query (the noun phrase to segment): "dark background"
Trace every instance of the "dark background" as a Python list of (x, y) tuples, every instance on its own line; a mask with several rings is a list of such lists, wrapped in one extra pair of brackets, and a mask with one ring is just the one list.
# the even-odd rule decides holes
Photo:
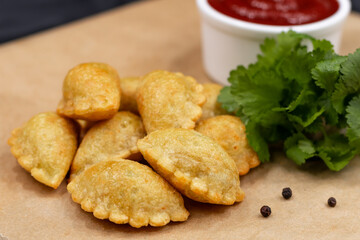
[(136, 0), (0, 0), (0, 44), (8, 41), (59, 25), (91, 15), (116, 7), (132, 2), (138, 1)]
[[(97, 13), (135, 1), (141, 1), (139, 0), (0, 0), (0, 43), (2, 43), (43, 30)], [(353, 10), (360, 11), (360, 0), (352, 0), (353, 6)]]

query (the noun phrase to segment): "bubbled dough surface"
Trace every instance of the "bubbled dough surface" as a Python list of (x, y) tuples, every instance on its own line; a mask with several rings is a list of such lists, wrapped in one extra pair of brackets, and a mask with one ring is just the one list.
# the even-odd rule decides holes
[(243, 200), (244, 194), (240, 187), (239, 175), (234, 160), (225, 152), (223, 148), (210, 138), (192, 130), (177, 128), (179, 129), (166, 129), (153, 132), (144, 138), (138, 141), (138, 146), (144, 157), (155, 170), (178, 190), (188, 197), (194, 200), (207, 203), (230, 205)]
[(189, 213), (185, 208), (181, 195), (162, 178), (148, 167), (130, 160), (108, 160), (96, 164), (89, 168), (72, 181), (67, 188), (72, 195), (72, 199), (76, 202), (80, 204), (82, 209), (89, 212), (93, 212), (94, 216), (100, 219), (108, 219), (113, 222), (120, 224), (128, 223), (134, 227), (146, 226), (149, 224), (153, 226), (161, 226), (165, 225), (170, 221), (185, 221), (188, 217)]
[(81, 143), (77, 151), (71, 167), (71, 180), (86, 168), (96, 163), (104, 160), (112, 156), (127, 158), (130, 156), (139, 152), (137, 145), (137, 141), (145, 136), (145, 131), (141, 119), (136, 115), (129, 112), (117, 112), (114, 117), (108, 120), (102, 121), (93, 126), (86, 134)]
[(181, 128), (192, 129), (195, 127), (195, 123), (200, 117), (202, 113), (201, 106), (205, 103), (206, 99), (202, 93), (203, 88), (194, 78), (186, 76), (180, 73), (173, 73), (165, 71), (154, 71), (144, 77), (144, 81), (139, 90), (137, 98), (137, 101), (139, 112), (143, 120), (145, 128), (148, 133), (161, 129), (172, 128)]
[(244, 125), (238, 117), (227, 115), (222, 115), (210, 118), (209, 118), (200, 122), (194, 129), (204, 135), (208, 136), (216, 141), (220, 145), (224, 148), (227, 153), (233, 158), (237, 166), (240, 175), (244, 175), (248, 173), (249, 169), (258, 166), (260, 162), (256, 153), (250, 146), (247, 140), (246, 135), (246, 130)]
[(62, 115), (77, 119), (81, 119), (93, 121), (101, 120), (111, 118), (118, 110), (120, 105), (121, 95), (119, 83), (119, 78), (115, 69), (106, 64), (100, 63), (84, 63), (77, 66), (70, 70), (65, 78), (63, 85), (63, 97), (58, 106), (57, 112)]
[(223, 86), (213, 83), (204, 83), (206, 84), (202, 84), (203, 88), (203, 93), (206, 98), (206, 102), (205, 103), (202, 107), (202, 115), (200, 119), (198, 120), (202, 120), (219, 115), (228, 114), (225, 110), (221, 108), (221, 106), (217, 101), (217, 99), (221, 89), (223, 88)]
[(51, 112), (37, 114), (33, 117), (21, 127), (14, 129), (8, 143), (11, 147), (11, 152), (17, 159), (20, 165), (26, 170), (38, 181), (46, 185), (56, 189), (61, 183), (69, 169), (77, 148), (77, 136), (75, 124), (72, 120), (61, 117), (55, 113)]

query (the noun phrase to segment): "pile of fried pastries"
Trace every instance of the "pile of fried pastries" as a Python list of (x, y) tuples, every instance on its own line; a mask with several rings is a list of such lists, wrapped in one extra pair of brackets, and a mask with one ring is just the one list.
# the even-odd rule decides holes
[(100, 219), (107, 219), (118, 224), (128, 224), (137, 228), (144, 226), (163, 226), (172, 221), (186, 221), (189, 213), (184, 206), (183, 195), (193, 200), (205, 203), (231, 205), (244, 199), (244, 193), (241, 189), (239, 175), (245, 175), (250, 169), (259, 165), (259, 159), (247, 142), (244, 125), (239, 118), (227, 114), (217, 103), (217, 97), (222, 87), (216, 84), (200, 84), (193, 78), (182, 74), (159, 70), (151, 72), (143, 77), (120, 78), (114, 68), (104, 63), (85, 63), (72, 68), (66, 76), (63, 85), (63, 97), (59, 103), (56, 112), (48, 112), (37, 114), (22, 126), (12, 131), (12, 135), (8, 141), (12, 153), (17, 159), (20, 165), (38, 181), (55, 189), (59, 186), (70, 170), (67, 188), (74, 202), (81, 204), (81, 208)]

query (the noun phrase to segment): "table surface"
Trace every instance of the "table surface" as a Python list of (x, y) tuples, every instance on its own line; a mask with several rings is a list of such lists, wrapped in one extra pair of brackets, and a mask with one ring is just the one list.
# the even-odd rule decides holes
[[(61, 96), (61, 88), (63, 79), (68, 70), (79, 63), (93, 61), (105, 62), (115, 67), (121, 76), (139, 76), (156, 69), (179, 71), (197, 78), (199, 82), (209, 82), (202, 68), (200, 42), (199, 17), (193, 0), (155, 0), (136, 3), (98, 15), (0, 46), (0, 190), (0, 234), (11, 240), (22, 239), (187, 239), (360, 239), (360, 203), (360, 162), (359, 156), (340, 172), (331, 172), (321, 163), (310, 163), (300, 168), (284, 157), (282, 153), (273, 153), (272, 162), (263, 164), (241, 179), (241, 186), (246, 194), (245, 201), (233, 206), (219, 206), (199, 203), (185, 199), (186, 206), (191, 214), (187, 222), (181, 223), (172, 223), (162, 228), (146, 227), (139, 229), (132, 228), (128, 225), (117, 225), (106, 220), (100, 220), (81, 210), (79, 205), (73, 202), (67, 192), (65, 182), (55, 191), (37, 182), (23, 169), (17, 163), (6, 143), (12, 129), (19, 126), (36, 113), (47, 111), (54, 111)], [(345, 23), (341, 53), (353, 52), (360, 44), (360, 16), (353, 13)], [(289, 185), (293, 190), (293, 198), (284, 201), (281, 196), (281, 189)], [(262, 205), (272, 206), (272, 215), (266, 219), (260, 216), (259, 210)], [(326, 202), (331, 195), (338, 199), (338, 205), (334, 208), (327, 207)]]

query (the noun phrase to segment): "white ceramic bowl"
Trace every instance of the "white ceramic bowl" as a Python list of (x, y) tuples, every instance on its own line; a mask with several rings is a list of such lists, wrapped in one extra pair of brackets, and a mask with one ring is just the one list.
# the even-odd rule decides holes
[(197, 5), (201, 16), (202, 34), (202, 47), (203, 63), (206, 73), (215, 81), (224, 85), (228, 85), (227, 79), (230, 71), (240, 65), (248, 66), (248, 64), (256, 61), (256, 57), (260, 52), (260, 45), (266, 37), (275, 37), (278, 33), (292, 29), (297, 32), (306, 33), (316, 38), (330, 40), (334, 46), (335, 51), (339, 51), (342, 30), (342, 26), (351, 9), (351, 4), (349, 0), (337, 0), (339, 3), (339, 8), (337, 12), (331, 16), (323, 20), (314, 23), (291, 26), (275, 26), (252, 23), (232, 18), (225, 15), (219, 12), (209, 5), (208, 0), (197, 0)]

